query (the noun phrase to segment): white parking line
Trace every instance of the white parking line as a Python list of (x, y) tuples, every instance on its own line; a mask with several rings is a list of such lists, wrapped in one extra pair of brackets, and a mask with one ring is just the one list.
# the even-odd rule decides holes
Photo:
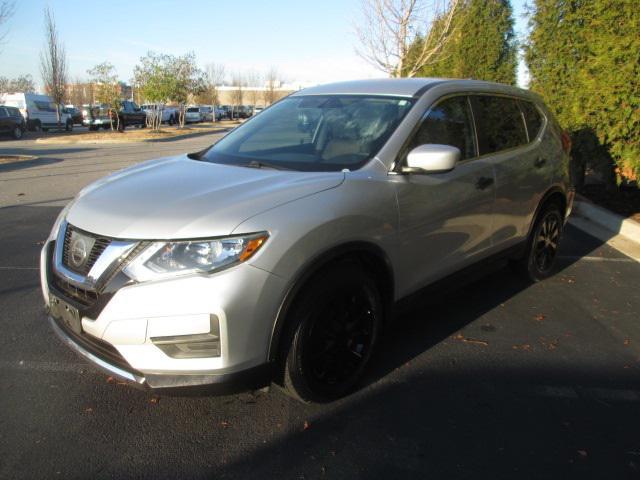
[(578, 387), (540, 385), (532, 387), (531, 391), (534, 395), (539, 396), (557, 398), (590, 398), (603, 401), (616, 402), (635, 402), (640, 401), (640, 392), (632, 390), (592, 387)]
[(614, 262), (631, 263), (635, 263), (635, 260), (628, 258), (610, 258), (590, 256), (559, 256), (558, 258), (560, 259), (576, 261), (580, 260), (600, 262)]
[(48, 373), (63, 372), (79, 372), (80, 370), (87, 369), (87, 365), (72, 363), (64, 363), (41, 361), (32, 361), (26, 360), (10, 361), (0, 360), (0, 370), (21, 370), (36, 371)]
[(0, 270), (38, 270), (39, 268), (40, 267), (22, 266), (0, 266)]

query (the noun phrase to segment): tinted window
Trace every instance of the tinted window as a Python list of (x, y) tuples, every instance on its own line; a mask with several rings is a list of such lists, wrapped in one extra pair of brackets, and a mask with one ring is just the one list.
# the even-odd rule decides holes
[(434, 106), (426, 117), (411, 144), (410, 149), (425, 144), (441, 144), (455, 146), (460, 150), (462, 159), (470, 158), (475, 156), (474, 135), (467, 97), (460, 96), (451, 98), (443, 101)]
[(522, 114), (515, 99), (502, 97), (482, 96), (472, 96), (473, 110), (477, 129), (480, 154), (487, 154), (519, 146), (528, 143)]
[(520, 105), (524, 116), (530, 141), (533, 141), (538, 135), (542, 126), (543, 118), (541, 114), (534, 104), (530, 102), (524, 101), (520, 101)]
[(43, 111), (54, 112), (56, 111), (55, 104), (50, 102), (42, 101), (35, 101), (34, 103), (38, 110)]
[(204, 156), (204, 160), (219, 163), (248, 166), (262, 163), (281, 168), (309, 171), (338, 171), (345, 168), (354, 169), (361, 167), (379, 151), (412, 105), (411, 99), (358, 95), (317, 95), (313, 96), (294, 96), (286, 98), (231, 132), (212, 147)]
[(0, 107), (0, 118), (4, 118), (8, 116), (7, 111), (5, 109)]

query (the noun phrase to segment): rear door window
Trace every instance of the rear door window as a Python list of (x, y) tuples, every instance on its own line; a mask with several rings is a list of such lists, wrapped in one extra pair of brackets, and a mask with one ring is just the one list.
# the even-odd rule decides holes
[(476, 156), (474, 140), (474, 133), (467, 96), (458, 96), (441, 101), (431, 108), (411, 143), (410, 150), (424, 144), (441, 144), (457, 147), (460, 151), (462, 160)]
[(539, 134), (542, 127), (543, 122), (543, 118), (540, 112), (536, 106), (532, 102), (524, 101), (519, 102), (523, 113), (528, 133), (529, 141), (533, 141)]
[(523, 116), (516, 100), (511, 98), (485, 95), (475, 95), (471, 97), (475, 122), (477, 130), (480, 155), (488, 154), (524, 145), (528, 142)]
[(0, 118), (4, 118), (8, 117), (7, 109), (0, 107)]

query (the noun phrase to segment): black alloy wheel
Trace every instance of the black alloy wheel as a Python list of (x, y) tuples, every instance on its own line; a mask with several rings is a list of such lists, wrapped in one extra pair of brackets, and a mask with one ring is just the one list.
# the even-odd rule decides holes
[(360, 268), (354, 265), (343, 265), (328, 271), (304, 287), (302, 296), (294, 310), (293, 318), (299, 321), (293, 335), (285, 366), (285, 387), (293, 396), (304, 401), (324, 402), (333, 400), (345, 395), (357, 384), (373, 352), (382, 322), (383, 312), (381, 297), (375, 284)]

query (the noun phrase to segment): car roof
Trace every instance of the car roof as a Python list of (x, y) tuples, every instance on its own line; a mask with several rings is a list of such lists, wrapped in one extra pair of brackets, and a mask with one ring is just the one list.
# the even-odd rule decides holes
[(529, 92), (518, 88), (498, 83), (474, 80), (462, 79), (432, 78), (384, 78), (380, 79), (359, 80), (331, 83), (307, 88), (294, 93), (293, 96), (308, 95), (341, 94), (364, 95), (378, 95), (402, 97), (419, 97), (429, 89), (437, 85), (449, 85), (464, 90), (480, 90), (498, 93), (507, 93), (518, 95), (530, 96)]

